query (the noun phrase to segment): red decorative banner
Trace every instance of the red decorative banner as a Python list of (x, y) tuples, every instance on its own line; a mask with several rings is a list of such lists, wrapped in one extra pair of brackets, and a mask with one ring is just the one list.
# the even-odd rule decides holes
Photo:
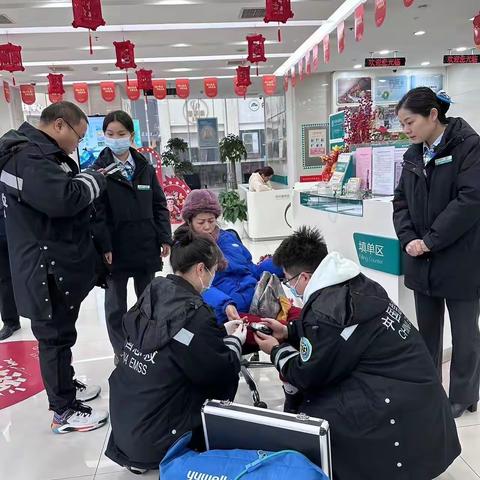
[(291, 81), (292, 87), (295, 87), (297, 83), (296, 71), (296, 67), (294, 65), (291, 70)]
[(305, 72), (307, 76), (311, 75), (312, 71), (310, 59), (311, 55), (311, 54), (310, 50), (306, 55), (304, 59), (305, 63)]
[(214, 98), (217, 97), (218, 93), (218, 79), (216, 78), (205, 78), (204, 81), (204, 91), (206, 96), (210, 98)]
[(303, 68), (304, 64), (303, 58), (298, 64), (298, 70), (299, 80), (302, 81), (303, 81), (304, 77), (304, 72)]
[(11, 99), (11, 96), (10, 87), (8, 83), (9, 82), (3, 81), (3, 87), (5, 99), (8, 102), (6, 103), (10, 103)]
[(289, 75), (287, 74), (288, 75), (284, 75), (283, 79), (284, 85), (284, 91), (287, 92), (289, 87)]
[(101, 95), (104, 101), (108, 102), (112, 102), (115, 100), (116, 96), (116, 86), (114, 82), (101, 82), (100, 85)]
[(324, 60), (325, 64), (328, 64), (330, 61), (331, 54), (330, 53), (330, 39), (329, 35), (328, 35), (323, 38), (323, 44)]
[(313, 66), (313, 70), (316, 71), (318, 70), (319, 64), (319, 48), (318, 44), (313, 47), (312, 53), (313, 61), (312, 59)]
[(236, 76), (233, 80), (234, 87), (234, 91), (237, 96), (242, 97), (246, 97), (247, 91), (248, 91), (248, 87), (244, 86), (239, 86), (237, 80)]
[(36, 101), (35, 85), (26, 84), (24, 85), (20, 85), (20, 90), (21, 96), (23, 103), (27, 104), (28, 105), (33, 105)]
[(355, 37), (356, 41), (360, 41), (363, 39), (364, 33), (364, 19), (365, 11), (364, 4), (361, 4), (356, 8), (354, 17), (355, 29)]
[(264, 75), (263, 78), (263, 88), (265, 95), (270, 96), (270, 95), (274, 95), (276, 93), (277, 85), (277, 77), (274, 75)]
[(345, 48), (345, 24), (346, 23), (342, 22), (337, 26), (337, 39), (338, 53), (343, 53)]
[(474, 42), (476, 46), (480, 47), (480, 12), (479, 14), (475, 16), (473, 22), (474, 38)]
[(167, 94), (167, 81), (163, 79), (159, 79), (161, 80), (153, 80), (153, 89), (154, 97), (159, 100), (162, 100), (166, 98)]
[(402, 0), (404, 1), (404, 5), (407, 7), (410, 7), (414, 2), (414, 0)]
[(385, 21), (387, 9), (387, 0), (375, 0), (375, 22), (377, 27), (381, 27)]
[(179, 98), (186, 99), (190, 96), (190, 83), (189, 79), (177, 79), (176, 82), (176, 89), (177, 95)]
[(63, 101), (63, 94), (55, 93), (49, 93), (49, 99), (52, 104), (57, 103)]
[(127, 96), (130, 100), (135, 101), (139, 99), (140, 97), (140, 90), (138, 89), (138, 85), (137, 80), (132, 80), (126, 83), (126, 90)]
[(87, 83), (75, 83), (73, 84), (74, 96), (75, 100), (79, 103), (87, 103), (89, 98), (89, 88)]

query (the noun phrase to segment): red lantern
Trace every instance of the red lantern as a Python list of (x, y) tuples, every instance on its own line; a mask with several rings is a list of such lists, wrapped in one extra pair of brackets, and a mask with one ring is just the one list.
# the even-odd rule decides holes
[(258, 75), (258, 62), (266, 62), (267, 60), (265, 56), (265, 37), (260, 34), (257, 35), (253, 35), (247, 36), (248, 48), (248, 55), (247, 60), (251, 63), (257, 65), (257, 77)]
[(218, 92), (218, 79), (216, 78), (205, 78), (204, 81), (204, 89), (206, 96), (210, 98), (214, 98), (217, 96)]
[(130, 100), (135, 101), (137, 101), (140, 97), (140, 89), (139, 91), (137, 80), (133, 80), (131, 81), (126, 83), (126, 90), (127, 96)]
[(63, 95), (65, 92), (63, 84), (63, 79), (64, 75), (62, 74), (49, 74), (47, 77), (49, 82), (48, 91), (49, 94), (59, 95)]
[(277, 85), (277, 79), (275, 75), (264, 75), (263, 78), (263, 88), (265, 95), (270, 96), (270, 95), (274, 95), (276, 93)]
[[(25, 68), (23, 67), (21, 51), (23, 47), (9, 43), (8, 43), (0, 45), (0, 70), (4, 70), (9, 72), (13, 74), (14, 72), (19, 71), (25, 71)], [(15, 79), (13, 76), (13, 82), (15, 86)]]
[(480, 47), (480, 12), (479, 14), (475, 16), (473, 21), (474, 37), (474, 41), (475, 45)]
[(52, 104), (57, 103), (63, 101), (63, 94), (53, 93), (49, 93), (49, 99)]
[(410, 7), (414, 2), (414, 0), (404, 0), (404, 4), (406, 7)]
[(316, 71), (318, 70), (319, 64), (319, 49), (318, 44), (313, 47), (312, 55), (313, 59), (312, 61), (313, 65), (313, 70)]
[(345, 48), (345, 24), (346, 23), (342, 22), (337, 26), (337, 39), (338, 53), (342, 54)]
[(363, 39), (364, 33), (364, 19), (365, 11), (364, 4), (361, 4), (356, 8), (355, 13), (355, 37), (356, 41), (360, 41)]
[(167, 94), (167, 82), (168, 81), (160, 79), (162, 80), (153, 80), (153, 89), (154, 97), (159, 100), (162, 100), (166, 98)]
[(116, 86), (114, 82), (101, 82), (100, 85), (102, 99), (107, 102), (111, 102), (115, 100), (116, 96)]
[(331, 58), (330, 51), (330, 39), (329, 35), (327, 35), (323, 38), (323, 42), (324, 60), (325, 64), (328, 64), (330, 61), (330, 56)]
[(289, 78), (288, 73), (286, 76), (285, 74), (283, 78), (284, 84), (284, 91), (287, 92), (289, 87)]
[(234, 87), (234, 91), (237, 96), (244, 97), (245, 99), (248, 89), (248, 87), (243, 86), (239, 86), (237, 83), (237, 79), (236, 76), (233, 80)]
[(385, 0), (375, 0), (375, 22), (377, 27), (381, 27), (385, 21), (387, 8), (387, 1)]
[(123, 70), (127, 70), (126, 80), (128, 85), (129, 82), (128, 77), (128, 69), (133, 69), (137, 68), (135, 61), (135, 51), (134, 53), (135, 45), (131, 41), (127, 40), (128, 41), (117, 42), (113, 42), (116, 50), (116, 57), (117, 59), (116, 63), (116, 67)]
[(240, 87), (244, 87), (248, 88), (251, 84), (250, 71), (250, 66), (240, 66), (236, 68), (237, 76), (237, 85)]
[(89, 31), (90, 54), (93, 54), (91, 30), (95, 31), (98, 27), (106, 24), (106, 23), (102, 16), (101, 0), (72, 0), (73, 12), (74, 20), (72, 24), (73, 28), (87, 28)]
[(153, 86), (152, 75), (153, 74), (152, 70), (149, 70), (141, 69), (136, 72), (137, 76), (137, 82), (138, 88), (139, 90), (143, 90), (144, 92), (153, 90)]
[(186, 99), (190, 96), (190, 83), (189, 79), (177, 79), (176, 82), (176, 87), (177, 95), (179, 98)]
[[(291, 0), (266, 0), (266, 14), (264, 20), (265, 23), (274, 22), (282, 23), (286, 23), (290, 19), (294, 17), (294, 14), (291, 8)], [(278, 31), (278, 41), (281, 42), (281, 33), (279, 28)]]
[(30, 84), (26, 84), (24, 85), (20, 85), (20, 90), (22, 101), (27, 105), (32, 105), (35, 103), (36, 99), (35, 86)]
[(9, 82), (3, 81), (3, 88), (5, 100), (8, 102), (6, 103), (10, 103), (11, 99), (11, 96), (10, 87), (8, 83)]
[(75, 83), (73, 84), (74, 96), (75, 100), (79, 103), (84, 103), (88, 102), (89, 94), (89, 88), (87, 83)]

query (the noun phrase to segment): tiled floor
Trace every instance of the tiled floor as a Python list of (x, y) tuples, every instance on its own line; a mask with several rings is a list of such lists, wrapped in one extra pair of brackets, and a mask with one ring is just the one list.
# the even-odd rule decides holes
[[(109, 432), (107, 427), (85, 434), (53, 435), (50, 430), (51, 413), (47, 411), (46, 396), (43, 392), (16, 405), (0, 410), (0, 480), (56, 480), (65, 479), (88, 480), (132, 480), (136, 477), (110, 461), (103, 454)], [(108, 377), (113, 367), (113, 356), (106, 332), (103, 308), (103, 292), (95, 289), (83, 304), (77, 326), (78, 340), (74, 349), (74, 365), (79, 379), (102, 385), (102, 395), (91, 403), (93, 407), (108, 408)], [(462, 455), (440, 479), (445, 480), (480, 480), (480, 412), (473, 414), (468, 413), (457, 422), (463, 449)], [(280, 408), (282, 404), (282, 392), (278, 382), (278, 376), (272, 368), (254, 371), (263, 398), (271, 408)], [(255, 257), (273, 251), (278, 242), (247, 243)], [(33, 339), (28, 322), (24, 321), (22, 330), (11, 339), (12, 341)], [(251, 405), (251, 397), (245, 384), (242, 380), (237, 401)], [(151, 479), (158, 478), (158, 472), (151, 472), (139, 478)], [(133, 288), (130, 288), (130, 303), (134, 302)]]

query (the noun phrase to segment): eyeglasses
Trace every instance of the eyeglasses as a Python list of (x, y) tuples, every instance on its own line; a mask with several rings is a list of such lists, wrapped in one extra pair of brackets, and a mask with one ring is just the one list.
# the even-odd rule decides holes
[(78, 137), (79, 143), (83, 141), (84, 140), (84, 136), (80, 136), (76, 130), (76, 129), (72, 127), (72, 126), (68, 121), (63, 118), (61, 118), (69, 127), (76, 135)]
[(296, 279), (297, 278), (303, 273), (311, 274), (311, 272), (301, 272), (296, 275), (290, 278), (291, 279), (286, 279), (282, 281), (282, 284), (288, 287), (291, 287), (290, 282)]

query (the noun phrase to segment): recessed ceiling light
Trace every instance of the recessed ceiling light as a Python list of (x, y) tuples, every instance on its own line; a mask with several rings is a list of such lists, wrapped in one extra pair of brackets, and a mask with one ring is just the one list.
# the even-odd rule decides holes
[[(241, 41), (229, 43), (232, 45), (239, 45), (243, 46), (244, 45), (248, 45), (248, 43), (245, 39), (245, 41)], [(278, 43), (277, 41), (269, 40), (265, 40), (264, 44), (267, 45), (273, 44), (277, 44)]]
[(463, 52), (467, 50), (469, 48), (465, 47), (459, 47), (455, 49), (458, 52)]
[(378, 52), (378, 53), (382, 55), (386, 55), (390, 53), (390, 51), (388, 50), (382, 50)]
[[(92, 50), (97, 51), (103, 50), (107, 50), (111, 48), (110, 47), (104, 46), (92, 46)], [(83, 47), (79, 47), (78, 50), (86, 51), (90, 51), (90, 47), (89, 46), (85, 46)]]
[(430, 65), (430, 62), (429, 61), (425, 61), (421, 63), (421, 66), (426, 66)]
[(109, 75), (125, 75), (125, 71), (121, 70), (113, 70), (111, 71), (107, 71), (101, 72), (102, 74)]
[(183, 43), (179, 43), (171, 45), (171, 47), (178, 48), (183, 48), (192, 47), (192, 45), (191, 44)]
[(352, 67), (355, 69), (360, 69), (362, 68), (362, 64), (357, 64)]
[(189, 5), (201, 3), (199, 1), (189, 0), (158, 0), (150, 3), (153, 5)]
[(189, 72), (194, 70), (195, 69), (187, 68), (175, 68), (171, 69), (167, 69), (166, 71), (175, 72)]
[(61, 2), (55, 1), (57, 2), (43, 3), (41, 4), (36, 6), (35, 8), (72, 8), (72, 3), (70, 2)]
[(381, 79), (380, 78), (379, 83), (385, 83), (388, 81), (385, 79)]
[(418, 31), (413, 34), (416, 36), (422, 36), (426, 34), (426, 32), (422, 30)]
[(330, 85), (328, 83), (324, 83), (320, 86), (325, 87)]

